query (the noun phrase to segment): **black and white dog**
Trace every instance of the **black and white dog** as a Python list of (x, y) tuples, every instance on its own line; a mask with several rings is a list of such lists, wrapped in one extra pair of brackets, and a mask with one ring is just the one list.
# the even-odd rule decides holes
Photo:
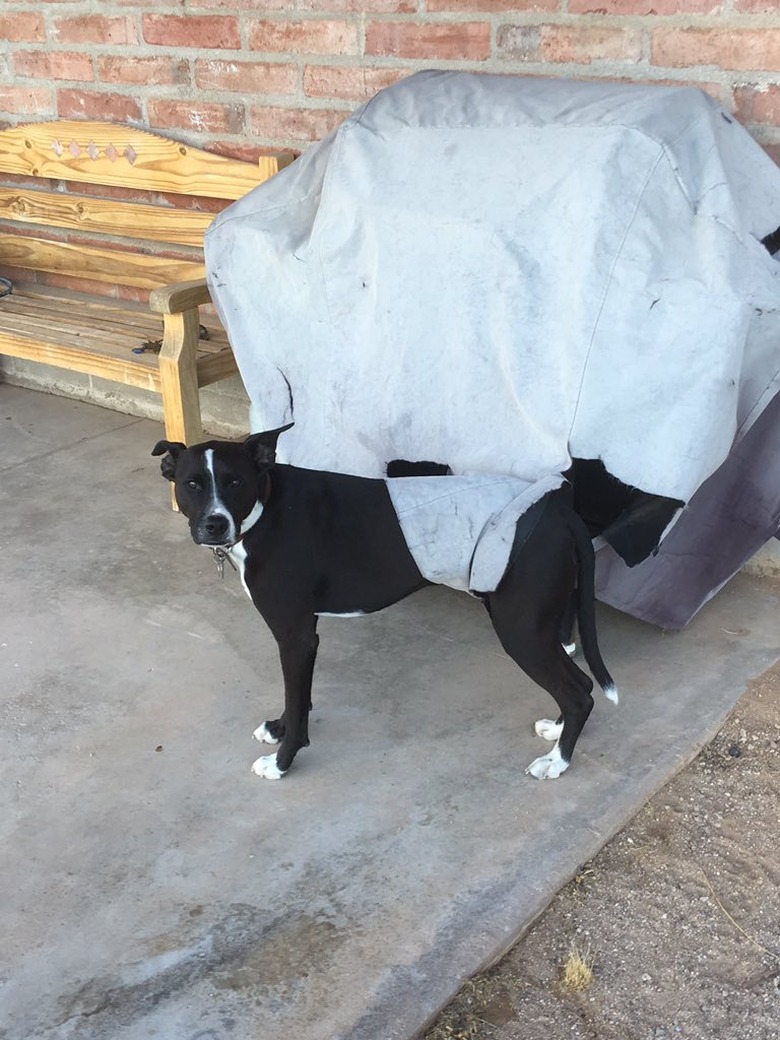
[[(211, 441), (191, 447), (162, 440), (155, 447), (152, 455), (162, 456), (161, 474), (174, 483), (178, 506), (189, 521), (193, 540), (231, 558), (241, 575), (243, 585), (278, 643), (284, 682), (284, 710), (279, 718), (264, 722), (253, 734), (259, 741), (280, 745), (275, 753), (257, 759), (251, 769), (260, 776), (276, 780), (286, 773), (299, 749), (307, 745), (312, 679), (318, 645), (318, 615), (354, 615), (378, 611), (430, 583), (421, 574), (405, 542), (385, 481), (297, 468), (275, 463), (277, 438), (287, 427), (250, 436), (243, 444)], [(617, 701), (617, 691), (600, 655), (595, 626), (593, 549), (587, 530), (570, 505), (570, 488), (566, 485), (541, 499), (514, 545), (503, 577), (494, 592), (480, 594), (503, 648), (529, 676), (552, 695), (561, 710), (557, 721), (540, 720), (535, 732), (555, 744), (550, 752), (534, 760), (526, 771), (538, 778), (557, 778), (569, 765), (575, 744), (593, 706), (592, 681), (569, 657), (558, 640), (575, 588), (583, 655), (608, 698)]]

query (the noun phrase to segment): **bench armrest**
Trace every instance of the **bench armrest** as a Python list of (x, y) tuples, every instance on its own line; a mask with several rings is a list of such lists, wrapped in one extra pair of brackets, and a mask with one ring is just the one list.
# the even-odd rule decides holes
[(177, 283), (161, 287), (151, 292), (149, 302), (150, 309), (154, 312), (164, 314), (176, 314), (195, 308), (200, 305), (209, 303), (211, 299), (205, 279)]

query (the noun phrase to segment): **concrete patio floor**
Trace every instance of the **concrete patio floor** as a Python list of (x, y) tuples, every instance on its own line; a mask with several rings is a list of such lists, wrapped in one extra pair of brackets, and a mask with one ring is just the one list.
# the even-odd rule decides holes
[(531, 723), (554, 712), (553, 704), (502, 652), (478, 603), (446, 589), (429, 589), (381, 614), (354, 621), (322, 619), (311, 747), (301, 752), (290, 775), (277, 784), (249, 774), (260, 749), (251, 731), (280, 707), (280, 674), (273, 642), (229, 569), (221, 582), (209, 555), (191, 543), (185, 522), (167, 508), (167, 489), (149, 452), (161, 433), (159, 424), (6, 385), (0, 387), (2, 611), (0, 615), (0, 669), (3, 725), (1, 850), (0, 1039), (59, 1040), (409, 1040), (473, 973), (506, 949), (574, 873), (710, 738), (752, 678), (780, 657), (778, 598), (770, 584), (741, 574), (680, 634), (668, 634), (606, 609), (599, 610), (602, 651), (622, 693), (619, 707), (599, 699), (569, 772), (558, 781), (534, 782), (523, 770), (541, 749)]

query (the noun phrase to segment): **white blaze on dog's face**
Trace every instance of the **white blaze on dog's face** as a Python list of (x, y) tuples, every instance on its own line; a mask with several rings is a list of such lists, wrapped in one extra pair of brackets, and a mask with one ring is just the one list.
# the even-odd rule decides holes
[(264, 497), (263, 484), (267, 485), (267, 471), (275, 462), (277, 437), (294, 426), (290, 424), (249, 436), (242, 444), (212, 440), (189, 448), (181, 442), (159, 441), (151, 452), (153, 456), (161, 456), (161, 475), (174, 483), (177, 503), (181, 511), (189, 520), (192, 536), (196, 543), (214, 547), (230, 548), (262, 517)]
[(207, 442), (176, 453), (173, 475), (177, 502), (182, 513), (188, 518), (193, 539), (196, 543), (211, 546), (232, 546), (262, 514), (261, 475), (251, 455), (243, 445), (234, 445), (221, 442)]

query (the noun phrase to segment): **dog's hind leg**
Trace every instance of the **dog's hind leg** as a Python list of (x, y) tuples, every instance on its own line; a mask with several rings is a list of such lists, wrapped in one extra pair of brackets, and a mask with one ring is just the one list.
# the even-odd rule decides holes
[(561, 674), (542, 683), (536, 676), (531, 676), (551, 693), (561, 709), (561, 714), (556, 722), (549, 720), (538, 720), (535, 725), (536, 734), (555, 743), (548, 753), (537, 758), (527, 767), (526, 772), (539, 779), (559, 777), (570, 764), (576, 743), (593, 706), (593, 699), (591, 695), (592, 680), (578, 669), (565, 654), (564, 649), (557, 647), (556, 653), (564, 655), (559, 664), (561, 673), (569, 672), (568, 678)]
[(285, 689), (285, 707), (282, 716), (278, 720), (264, 722), (253, 735), (264, 742), (280, 744), (276, 752), (258, 759), (252, 764), (252, 770), (255, 774), (268, 779), (279, 779), (286, 773), (298, 751), (309, 744), (308, 729), (308, 720), (311, 703), (311, 687), (319, 639), (316, 633), (316, 617), (312, 616), (278, 639), (279, 650)]
[(578, 596), (575, 589), (569, 599), (565, 614), (562, 620), (559, 638), (566, 652), (570, 656), (574, 656), (577, 648), (575, 634), (575, 627), (578, 605)]
[(560, 710), (558, 721), (544, 719), (537, 722), (535, 728), (538, 735), (555, 742), (549, 752), (533, 761), (525, 771), (537, 778), (557, 778), (569, 767), (577, 740), (593, 707), (592, 680), (570, 659), (557, 639), (557, 630), (544, 639), (536, 627), (530, 625), (525, 631), (517, 626), (517, 619), (507, 627), (502, 623), (500, 612), (497, 618), (494, 604), (494, 626), (504, 648), (527, 675), (554, 698)]
[(496, 590), (488, 594), (485, 601), (496, 633), (503, 647), (523, 671), (554, 698), (561, 712), (558, 721), (540, 720), (536, 728), (538, 734), (555, 742), (553, 748), (545, 755), (532, 762), (527, 771), (537, 778), (559, 777), (569, 765), (578, 738), (593, 706), (592, 681), (568, 656), (560, 642), (561, 630), (568, 614), (578, 571), (574, 540), (567, 524), (552, 502), (527, 539), (515, 549), (504, 577)]

